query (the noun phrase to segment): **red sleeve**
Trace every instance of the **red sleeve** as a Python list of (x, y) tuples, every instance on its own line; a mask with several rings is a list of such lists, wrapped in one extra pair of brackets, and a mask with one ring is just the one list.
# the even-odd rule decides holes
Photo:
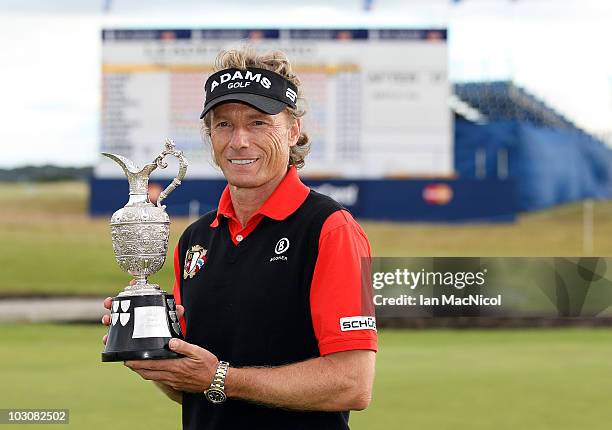
[(313, 326), (321, 355), (350, 350), (377, 350), (377, 336), (369, 274), (371, 253), (367, 235), (347, 211), (337, 211), (328, 217), (322, 228), (319, 241), (319, 252), (314, 271), (310, 294), (310, 302)]
[[(182, 305), (181, 295), (180, 290), (180, 283), (181, 269), (179, 259), (179, 254), (178, 243), (174, 251), (174, 274), (175, 276), (173, 288), (173, 294), (175, 301), (176, 305)], [(186, 331), (186, 325), (184, 317), (180, 318), (180, 323), (183, 335), (185, 335)]]

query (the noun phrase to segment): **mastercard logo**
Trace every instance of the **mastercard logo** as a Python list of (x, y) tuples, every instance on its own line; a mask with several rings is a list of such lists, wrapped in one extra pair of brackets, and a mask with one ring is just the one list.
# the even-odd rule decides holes
[(176, 39), (176, 35), (175, 32), (171, 31), (165, 31), (161, 33), (160, 38), (162, 40), (174, 40)]
[(436, 205), (446, 205), (451, 201), (453, 197), (453, 193), (452, 189), (449, 185), (444, 183), (438, 184), (430, 184), (424, 187), (422, 195), (424, 200), (427, 204)]

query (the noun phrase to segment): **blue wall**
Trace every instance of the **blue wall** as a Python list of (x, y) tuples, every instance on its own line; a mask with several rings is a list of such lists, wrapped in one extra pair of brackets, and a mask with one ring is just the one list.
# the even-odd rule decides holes
[[(612, 150), (587, 134), (542, 127), (516, 121), (497, 121), (481, 125), (461, 120), (455, 120), (455, 166), (459, 180), (317, 180), (305, 181), (310, 187), (324, 186), (322, 192), (330, 195), (348, 208), (357, 218), (398, 221), (434, 221), (439, 222), (512, 221), (518, 211), (529, 211), (587, 198), (612, 198)], [(188, 215), (190, 201), (198, 200), (201, 214), (214, 209), (225, 184), (223, 180), (186, 180), (167, 200), (167, 209), (171, 215)], [(127, 179), (91, 179), (91, 181), (90, 212), (94, 215), (108, 215), (125, 204), (128, 196)], [(441, 185), (453, 195), (448, 202), (427, 202), (423, 195), (426, 188)], [(509, 180), (497, 180), (497, 163), (498, 151), (503, 148), (507, 151)], [(480, 148), (486, 153), (486, 179), (475, 179), (475, 154)]]
[(455, 169), (461, 178), (475, 178), (475, 153), (480, 147), (486, 152), (486, 178), (497, 178), (497, 155), (500, 148), (506, 149), (508, 153), (508, 174), (515, 182), (518, 208), (522, 211), (534, 210), (587, 198), (603, 199), (612, 197), (612, 150), (602, 143), (583, 133), (542, 127), (516, 121), (499, 121), (480, 125), (457, 119), (455, 123)]
[[(514, 190), (514, 185), (512, 181), (462, 179), (460, 180), (356, 180), (304, 181), (308, 186), (321, 187), (320, 191), (332, 196), (350, 210), (354, 216), (364, 219), (400, 221), (427, 221), (450, 222), (481, 221), (506, 222), (514, 220), (517, 208)], [(200, 214), (216, 208), (219, 197), (225, 185), (223, 180), (186, 180), (165, 201), (169, 213), (175, 215), (187, 215), (189, 211), (189, 201), (194, 200), (200, 201)], [(126, 179), (91, 179), (90, 212), (95, 215), (103, 215), (107, 216), (125, 204), (128, 198), (128, 187)], [(444, 191), (443, 195), (453, 195), (447, 203), (443, 199), (436, 201), (436, 188)], [(424, 192), (434, 189), (434, 198), (427, 201), (424, 197)], [(165, 186), (165, 182), (150, 181)]]

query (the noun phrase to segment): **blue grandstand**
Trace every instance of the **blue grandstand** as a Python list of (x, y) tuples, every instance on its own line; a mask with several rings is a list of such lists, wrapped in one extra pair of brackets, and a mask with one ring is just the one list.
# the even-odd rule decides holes
[(508, 81), (493, 81), (478, 83), (463, 83), (454, 85), (454, 92), (459, 98), (480, 112), (487, 118), (494, 121), (513, 120), (529, 123), (536, 126), (567, 130), (581, 133), (582, 131), (569, 120), (546, 104), (529, 93), (524, 89)]
[(495, 82), (461, 83), (455, 85), (451, 105), (455, 113), (455, 170), (460, 177), (481, 179), (495, 177), (515, 180), (519, 210), (527, 211), (588, 198), (604, 199), (612, 197), (612, 150), (600, 140), (581, 129), (572, 122), (524, 89), (510, 82), (496, 81)]

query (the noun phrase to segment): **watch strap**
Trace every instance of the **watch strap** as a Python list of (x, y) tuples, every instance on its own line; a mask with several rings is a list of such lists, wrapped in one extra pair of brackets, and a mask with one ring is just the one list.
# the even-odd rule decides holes
[(229, 367), (229, 363), (224, 361), (219, 361), (214, 377), (209, 388), (215, 388), (220, 390), (224, 392), (225, 381)]

